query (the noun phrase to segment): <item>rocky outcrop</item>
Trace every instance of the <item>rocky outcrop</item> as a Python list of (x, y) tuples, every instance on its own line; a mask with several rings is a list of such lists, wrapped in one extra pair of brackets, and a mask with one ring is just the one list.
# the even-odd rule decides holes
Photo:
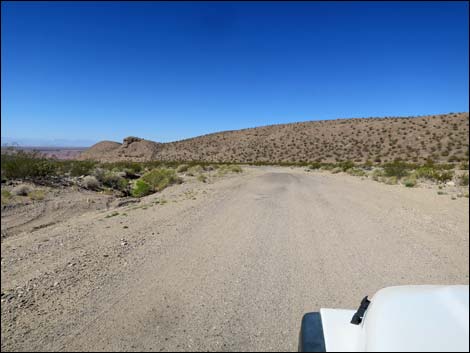
[(81, 154), (79, 159), (84, 160), (94, 160), (106, 162), (125, 161), (125, 160), (136, 161), (148, 161), (155, 160), (162, 144), (136, 137), (131, 136), (124, 139), (122, 144), (114, 142), (104, 141), (92, 146)]

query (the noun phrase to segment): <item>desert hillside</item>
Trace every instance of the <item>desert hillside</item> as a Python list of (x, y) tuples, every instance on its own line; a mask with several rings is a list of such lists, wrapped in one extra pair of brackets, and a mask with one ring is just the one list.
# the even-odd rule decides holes
[(123, 144), (106, 141), (98, 143), (81, 154), (80, 159), (91, 159), (103, 161), (133, 160), (140, 161), (158, 160), (169, 161), (179, 160), (183, 161), (234, 162), (248, 163), (261, 162), (335, 162), (345, 160), (350, 160), (360, 163), (369, 160), (375, 162), (387, 162), (398, 158), (412, 162), (422, 162), (429, 158), (441, 162), (456, 161), (468, 158), (469, 113), (451, 113), (450, 114), (403, 118), (399, 117), (345, 119), (284, 124), (215, 133), (170, 143), (158, 143), (133, 137), (124, 139)]

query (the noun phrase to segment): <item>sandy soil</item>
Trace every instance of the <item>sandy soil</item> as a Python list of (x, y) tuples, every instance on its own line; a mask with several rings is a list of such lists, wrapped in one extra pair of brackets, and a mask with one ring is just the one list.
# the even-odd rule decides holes
[(78, 214), (44, 228), (19, 232), (2, 240), (1, 257), (2, 323), (1, 328), (2, 350), (96, 350), (169, 351), (176, 350), (273, 351), (296, 350), (301, 314), (324, 307), (355, 308), (365, 294), (372, 295), (381, 287), (406, 284), (468, 284), (469, 236), (468, 198), (451, 199), (426, 188), (408, 189), (341, 174), (306, 172), (301, 169), (264, 167), (246, 168), (243, 174), (230, 176), (207, 183), (189, 182), (171, 187), (136, 204)]

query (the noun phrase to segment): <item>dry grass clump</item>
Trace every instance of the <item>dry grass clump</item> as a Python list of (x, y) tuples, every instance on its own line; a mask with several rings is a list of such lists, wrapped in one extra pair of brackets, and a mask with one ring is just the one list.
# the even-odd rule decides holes
[(4, 205), (9, 203), (13, 196), (10, 191), (6, 190), (7, 189), (2, 189), (1, 192), (1, 204)]
[(206, 181), (207, 183), (207, 176), (203, 174), (199, 174), (201, 175), (198, 175), (197, 180), (205, 183)]
[(38, 201), (44, 200), (45, 196), (45, 191), (43, 190), (35, 189), (37, 190), (32, 190), (29, 194), (28, 192), (28, 196), (31, 200)]
[(11, 191), (12, 194), (18, 196), (27, 196), (31, 191), (32, 190), (31, 187), (25, 184), (22, 184), (15, 186)]
[(83, 187), (90, 190), (95, 190), (93, 191), (99, 190), (101, 186), (99, 181), (98, 180), (95, 176), (94, 176), (89, 175), (85, 176), (82, 183)]

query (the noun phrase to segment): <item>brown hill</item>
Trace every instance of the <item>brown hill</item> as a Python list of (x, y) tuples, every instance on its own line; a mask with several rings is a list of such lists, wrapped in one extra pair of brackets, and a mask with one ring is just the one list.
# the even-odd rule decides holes
[(440, 162), (454, 161), (468, 158), (469, 113), (451, 113), (450, 114), (401, 118), (394, 117), (380, 118), (365, 118), (316, 121), (276, 125), (216, 133), (174, 142), (161, 144), (139, 139), (126, 143), (126, 138), (123, 144), (105, 151), (100, 142), (82, 154), (81, 159), (93, 159), (105, 161), (128, 160), (198, 161), (221, 162), (331, 162), (350, 160), (357, 162), (364, 162), (368, 160), (386, 162), (399, 158), (412, 162), (422, 162), (429, 158)]
[(117, 142), (105, 141), (100, 142), (92, 146), (81, 154), (79, 158), (83, 160), (88, 159), (113, 162), (122, 160), (146, 161), (156, 160), (158, 152), (160, 149), (162, 144), (155, 142), (135, 137), (128, 137), (124, 139), (122, 144)]

